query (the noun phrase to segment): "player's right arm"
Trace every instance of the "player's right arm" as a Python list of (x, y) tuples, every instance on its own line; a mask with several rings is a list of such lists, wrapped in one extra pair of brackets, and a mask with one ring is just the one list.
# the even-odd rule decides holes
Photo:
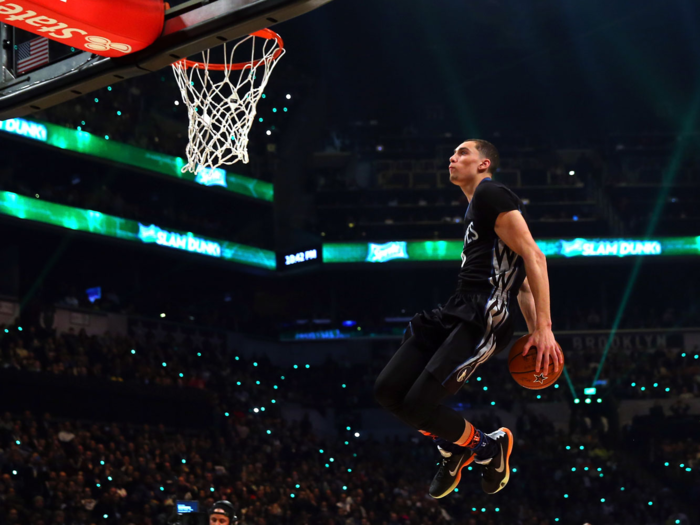
[(536, 314), (536, 326), (524, 348), (523, 356), (527, 355), (531, 347), (537, 348), (536, 370), (538, 374), (543, 364), (544, 370), (548, 370), (551, 361), (554, 365), (555, 372), (559, 372), (559, 367), (563, 362), (563, 356), (560, 349), (555, 340), (552, 330), (549, 287), (546, 258), (533, 239), (526, 222), (519, 210), (499, 213), (495, 223), (494, 230), (497, 235), (509, 248), (522, 257), (535, 304)]
[(536, 328), (536, 310), (534, 297), (527, 278), (526, 277), (522, 284), (517, 297), (520, 308), (527, 325), (528, 333), (532, 334)]

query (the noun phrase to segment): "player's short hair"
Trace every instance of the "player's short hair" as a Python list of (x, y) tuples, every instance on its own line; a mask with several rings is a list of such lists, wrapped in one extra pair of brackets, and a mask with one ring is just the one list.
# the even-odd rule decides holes
[(464, 142), (473, 142), (476, 144), (476, 148), (483, 157), (489, 159), (491, 162), (488, 172), (494, 174), (500, 166), (500, 157), (497, 148), (491, 143), (485, 140), (479, 139), (468, 139)]

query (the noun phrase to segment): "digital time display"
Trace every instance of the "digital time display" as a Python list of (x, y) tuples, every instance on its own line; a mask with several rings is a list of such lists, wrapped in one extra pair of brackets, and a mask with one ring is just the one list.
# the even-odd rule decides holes
[(301, 263), (318, 259), (318, 249), (312, 249), (284, 256), (285, 266), (289, 266)]

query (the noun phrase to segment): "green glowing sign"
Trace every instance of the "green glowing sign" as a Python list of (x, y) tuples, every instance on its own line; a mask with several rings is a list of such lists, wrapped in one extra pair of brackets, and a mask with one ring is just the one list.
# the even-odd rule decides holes
[(131, 166), (208, 186), (221, 186), (232, 192), (253, 198), (271, 202), (274, 196), (273, 184), (248, 177), (227, 172), (221, 169), (204, 169), (197, 175), (189, 172), (181, 173), (186, 162), (181, 158), (150, 151), (110, 140), (82, 131), (73, 130), (52, 124), (35, 122), (22, 119), (12, 119), (0, 122), (0, 130), (44, 143), (54, 147), (87, 155)]
[(589, 240), (580, 238), (569, 241), (561, 240), (554, 248), (556, 254), (566, 257), (575, 257), (582, 256), (586, 257), (607, 256), (616, 256), (621, 257), (633, 255), (662, 255), (662, 246), (660, 241), (656, 240), (641, 241), (639, 240)]
[(369, 252), (366, 259), (366, 262), (377, 262), (381, 263), (396, 259), (408, 259), (408, 254), (406, 250), (406, 242), (391, 242), (383, 244), (377, 244), (369, 243), (368, 248)]
[(43, 142), (46, 142), (48, 134), (46, 126), (42, 124), (24, 120), (24, 119), (15, 118), (3, 121), (0, 121), (0, 130)]
[(220, 258), (222, 254), (222, 247), (218, 242), (209, 240), (196, 236), (191, 233), (183, 234), (162, 229), (154, 225), (146, 226), (138, 222), (139, 229), (138, 238), (145, 243), (155, 243), (162, 246), (210, 256)]
[[(698, 237), (678, 237), (651, 239), (576, 239), (542, 240), (536, 242), (547, 258), (657, 256), (700, 255), (700, 236)], [(463, 246), (462, 240), (447, 240), (445, 241), (396, 241), (379, 245), (370, 243), (331, 243), (323, 245), (323, 263), (340, 263), (385, 262), (396, 259), (412, 261), (459, 261)]]
[(135, 221), (116, 217), (91, 210), (80, 209), (44, 201), (0, 190), (0, 214), (35, 221), (60, 227), (124, 240), (149, 244), (153, 243), (171, 249), (176, 249), (238, 263), (272, 270), (276, 270), (276, 258), (274, 252), (240, 244), (198, 236), (191, 233), (163, 229), (154, 225), (144, 225)]
[(669, 237), (654, 239), (587, 239), (579, 238), (567, 240), (550, 240), (538, 241), (538, 245), (547, 257), (614, 257), (649, 256), (700, 255), (700, 237)]

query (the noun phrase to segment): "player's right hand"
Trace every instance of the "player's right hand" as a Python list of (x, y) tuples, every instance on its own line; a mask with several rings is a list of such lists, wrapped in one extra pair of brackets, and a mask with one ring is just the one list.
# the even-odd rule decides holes
[(541, 369), (548, 371), (550, 362), (554, 365), (555, 373), (559, 373), (560, 366), (564, 361), (562, 352), (558, 344), (555, 340), (552, 330), (547, 328), (541, 328), (535, 330), (530, 336), (523, 349), (523, 357), (527, 356), (531, 347), (535, 347), (537, 351), (536, 368), (536, 373), (540, 373)]

